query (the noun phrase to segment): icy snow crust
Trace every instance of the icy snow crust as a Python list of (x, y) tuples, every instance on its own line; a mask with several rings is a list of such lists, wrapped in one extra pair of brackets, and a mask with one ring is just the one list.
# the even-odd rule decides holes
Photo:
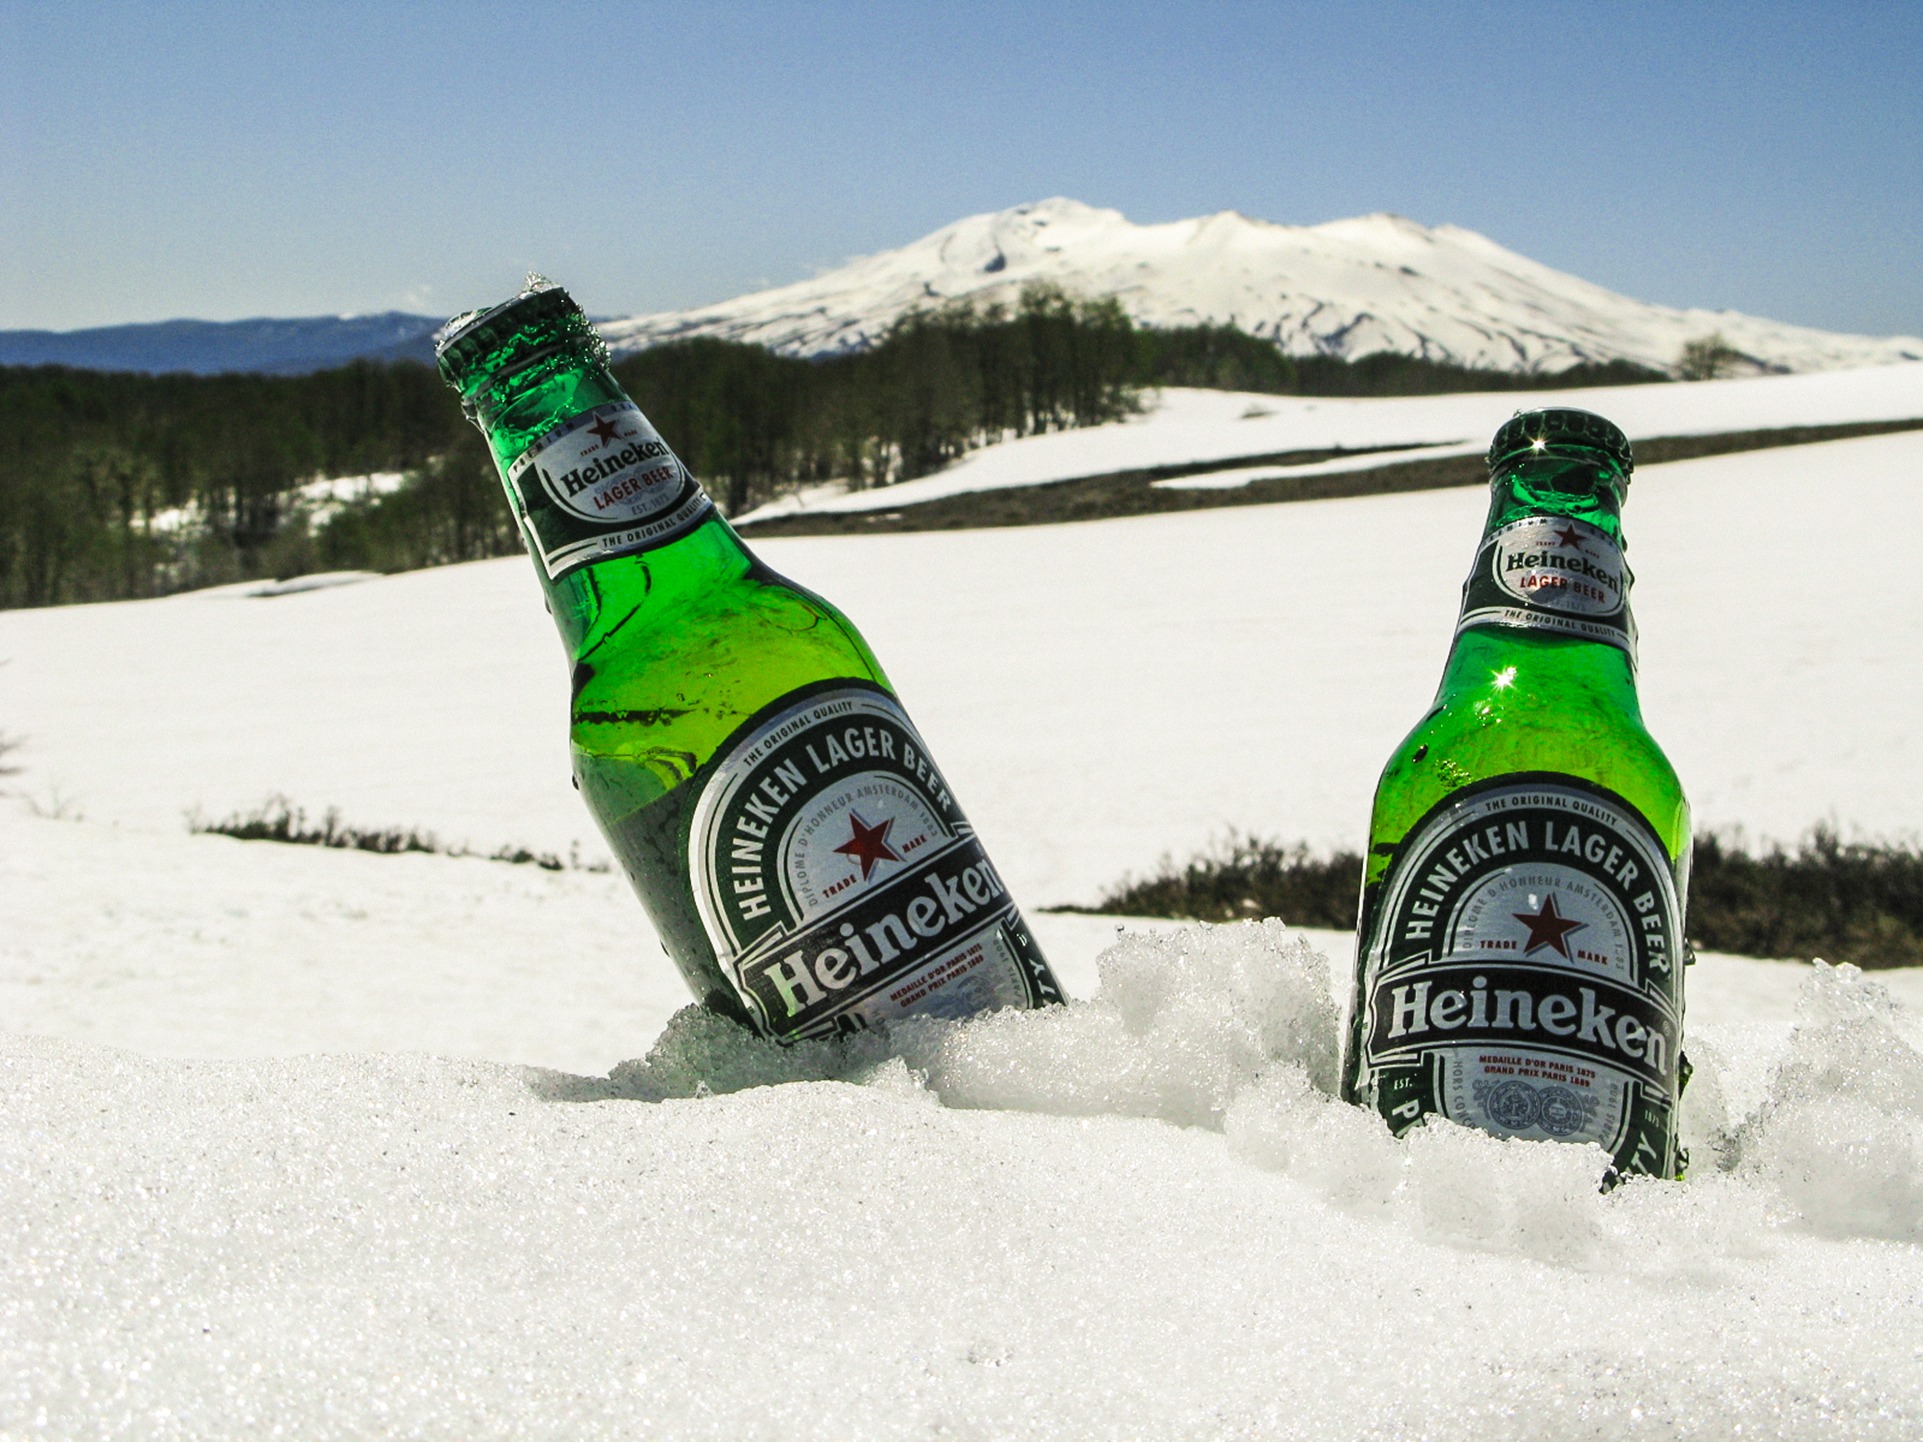
[(401, 1055), (237, 1063), (159, 1061), (57, 1041), (0, 1035), (0, 1213), (9, 1238), (0, 1308), (0, 1436), (127, 1437), (1299, 1438), (1914, 1437), (1923, 1415), (1917, 1316), (1923, 1297), (1923, 1064), (1916, 1019), (1853, 969), (1812, 971), (1786, 1049), (1747, 1116), (1725, 1110), (1721, 1053), (1702, 1037), (1687, 1127), (1699, 1166), (1689, 1183), (1638, 1182), (1599, 1196), (1599, 1151), (1499, 1141), (1440, 1123), (1396, 1143), (1372, 1119), (1330, 1098), (1337, 1021), (1321, 956), (1274, 923), (1125, 939), (1103, 959), (1099, 994), (1062, 1010), (907, 1028), (898, 1058), (825, 1046), (784, 1053), (691, 1010), (640, 1060), (605, 1080)]
[(1229, 212), (1159, 225), (1135, 225), (1118, 212), (1057, 198), (962, 219), (902, 248), (858, 259), (806, 281), (691, 310), (634, 317), (600, 326), (617, 354), (692, 336), (713, 336), (808, 355), (860, 347), (879, 338), (902, 314), (957, 299), (1013, 305), (1025, 285), (1044, 281), (1085, 296), (1114, 296), (1138, 323), (1160, 327), (1223, 323), (1274, 341), (1290, 354), (1356, 357), (1386, 350), (1474, 367), (1550, 373), (1584, 361), (1628, 360), (1665, 371), (1677, 364), (1685, 343), (1717, 333), (1762, 366), (1803, 372), (1923, 359), (1923, 339), (1862, 337), (1817, 331), (1726, 311), (1680, 310), (1637, 301), (1528, 259), (1460, 226), (1426, 227), (1400, 216), (1379, 213), (1307, 227), (1276, 224)]

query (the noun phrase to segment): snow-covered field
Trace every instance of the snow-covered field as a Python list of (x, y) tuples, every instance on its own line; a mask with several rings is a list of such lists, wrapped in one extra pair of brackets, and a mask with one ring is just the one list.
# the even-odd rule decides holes
[(1030, 437), (976, 451), (936, 474), (886, 488), (849, 492), (831, 486), (780, 499), (740, 518), (745, 522), (804, 511), (885, 511), (973, 491), (1029, 486), (1132, 469), (1305, 451), (1381, 449), (1374, 453), (1288, 466), (1262, 465), (1230, 474), (1215, 472), (1160, 483), (1179, 487), (1211, 487), (1282, 476), (1303, 476), (1371, 467), (1414, 458), (1482, 454), (1498, 427), (1518, 409), (1562, 403), (1596, 411), (1620, 424), (1632, 439), (1923, 418), (1923, 363), (1904, 363), (1852, 371), (1676, 384), (1368, 399), (1314, 398), (1176, 388), (1156, 392), (1141, 416), (1098, 428)]
[[(1268, 927), (1135, 930), (1098, 966), (1112, 921), (1038, 916), (1076, 1005), (906, 1036), (906, 1059), (770, 1052), (673, 1013), (685, 996), (618, 876), (431, 856), (380, 857), (186, 835), (181, 813), (253, 807), (272, 791), (362, 825), (426, 825), (451, 841), (602, 853), (565, 777), (565, 669), (523, 560), (256, 595), (241, 587), (153, 602), (0, 615), (0, 730), (26, 739), (15, 787), (58, 820), (0, 809), (0, 1437), (1918, 1437), (1923, 1427), (1923, 977), (1707, 956), (1690, 979), (1692, 1181), (1595, 1193), (1595, 1156), (1437, 1129), (1403, 1145), (1327, 1097), (1348, 938)], [(869, 635), (1030, 914), (1202, 844), (1226, 826), (1354, 846), (1380, 758), (1428, 703), (1481, 517), (1480, 494), (1447, 491), (1027, 529), (761, 542), (773, 565), (839, 600)], [(1923, 814), (1918, 618), (1900, 540), (1923, 524), (1923, 435), (1903, 434), (1645, 468), (1628, 504), (1647, 711), (1707, 823), (1789, 838), (1815, 820), (1902, 834)]]
[[(1486, 502), (1479, 490), (1463, 489), (1015, 530), (764, 540), (759, 549), (779, 569), (835, 598), (867, 633), (1011, 881), (1031, 906), (1088, 901), (1127, 871), (1195, 850), (1229, 825), (1322, 845), (1359, 844), (1376, 769), (1431, 699)], [(260, 598), (235, 589), (142, 603), (0, 614), (0, 725), (25, 737), (23, 787), (45, 803), (63, 797), (94, 822), (173, 832), (192, 808), (216, 816), (280, 793), (363, 826), (426, 826), (451, 841), (606, 854), (565, 776), (565, 664), (523, 559), (507, 559)], [(1923, 432), (1645, 467), (1627, 504), (1646, 716), (1682, 771), (1702, 823), (1788, 839), (1826, 818), (1881, 834), (1911, 831), (1923, 815), (1923, 759), (1913, 718), (1923, 709), (1917, 611), (1905, 603), (1903, 538), (1923, 527)]]

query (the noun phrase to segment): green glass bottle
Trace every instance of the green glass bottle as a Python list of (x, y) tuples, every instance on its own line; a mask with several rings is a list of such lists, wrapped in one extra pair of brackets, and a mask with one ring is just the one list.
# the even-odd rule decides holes
[(575, 781), (689, 986), (707, 1004), (783, 1041), (855, 1030), (915, 1013), (951, 1016), (1059, 1001), (1062, 994), (1037, 944), (861, 635), (835, 607), (774, 573), (750, 552), (611, 374), (601, 338), (564, 290), (532, 277), (527, 290), (499, 306), (454, 318), (436, 340), (441, 371), (489, 442), (572, 665), (571, 743)]
[(1574, 408), (1521, 412), (1500, 429), (1488, 454), (1493, 499), (1435, 705), (1388, 759), (1375, 795), (1359, 920), (1357, 973), (1344, 1066), (1344, 1095), (1379, 1111), (1398, 1134), (1432, 1113), (1503, 1136), (1599, 1143), (1613, 1157), (1613, 1174), (1678, 1175), (1677, 1104), (1687, 1068), (1681, 1053), (1690, 818), (1678, 777), (1641, 720), (1620, 513), (1633, 463), (1627, 437), (1604, 418)]

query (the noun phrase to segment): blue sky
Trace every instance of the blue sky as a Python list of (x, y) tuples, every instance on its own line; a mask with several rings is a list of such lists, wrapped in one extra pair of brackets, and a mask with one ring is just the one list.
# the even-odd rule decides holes
[(401, 309), (441, 315), (502, 296), (533, 266), (567, 282), (594, 312), (620, 314), (712, 301), (903, 243), (965, 214), (1064, 194), (1150, 222), (1232, 208), (1267, 219), (1306, 224), (1379, 209), (1471, 227), (1531, 257), (1649, 301), (1732, 308), (1837, 330), (1923, 334), (1923, 5), (1013, 4), (223, 4), (0, 0), (0, 328)]

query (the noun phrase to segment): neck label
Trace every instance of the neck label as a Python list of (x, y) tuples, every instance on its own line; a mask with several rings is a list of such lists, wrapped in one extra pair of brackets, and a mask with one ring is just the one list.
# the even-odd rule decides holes
[(889, 694), (865, 686), (842, 685), (774, 705), (744, 727), (708, 779), (693, 812), (688, 857), (696, 905), (718, 961), (759, 1030), (782, 1041), (856, 1029), (918, 1013), (957, 1017), (1007, 1006), (1031, 1007), (1062, 999), (1058, 986), (999, 875), (902, 709)]
[(1537, 515), (1509, 522), (1485, 537), (1466, 584), (1457, 634), (1474, 625), (1497, 625), (1554, 632), (1619, 646), (1634, 660), (1637, 635), (1627, 602), (1631, 577), (1618, 542), (1598, 526), (1573, 518)]
[(622, 401), (597, 406), (548, 431), (508, 468), (507, 485), (527, 541), (550, 581), (591, 562), (662, 547), (707, 520), (712, 503), (634, 403)]

